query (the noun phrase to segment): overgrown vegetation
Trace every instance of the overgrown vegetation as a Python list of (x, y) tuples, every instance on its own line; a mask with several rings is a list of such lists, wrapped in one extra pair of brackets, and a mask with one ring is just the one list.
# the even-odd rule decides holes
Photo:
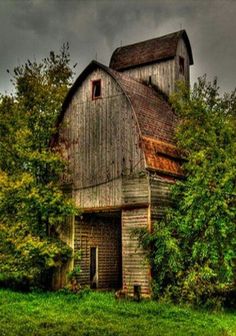
[(173, 206), (168, 210), (164, 219), (156, 224), (151, 234), (145, 231), (139, 232), (140, 239), (145, 248), (148, 248), (155, 279), (154, 286), (154, 292), (157, 297), (167, 296), (176, 302), (188, 302), (192, 304), (221, 305), (224, 300), (235, 300), (236, 277), (235, 273), (236, 261), (236, 91), (220, 97), (216, 81), (209, 84), (204, 76), (194, 86), (192, 91), (180, 84), (178, 91), (170, 99), (179, 119), (176, 135), (178, 145), (186, 159), (183, 166), (186, 179), (177, 183), (172, 190)]
[(65, 217), (75, 214), (76, 210), (73, 204), (62, 193), (59, 182), (61, 174), (64, 169), (65, 164), (59, 156), (49, 148), (49, 142), (54, 130), (56, 119), (72, 79), (73, 73), (69, 64), (70, 60), (68, 46), (64, 45), (59, 54), (51, 52), (49, 57), (38, 63), (29, 61), (24, 65), (16, 67), (12, 76), (12, 80), (15, 91), (14, 95), (1, 95), (0, 100), (0, 233), (0, 283), (25, 288), (32, 286), (40, 286), (49, 283), (49, 276), (53, 268), (61, 265), (71, 254), (70, 248), (59, 239), (57, 232), (61, 225), (65, 225)]
[(35, 335), (40, 336), (72, 336), (85, 335), (104, 336), (108, 335), (167, 336), (188, 336), (192, 335), (211, 336), (232, 336), (236, 334), (236, 318), (235, 314), (229, 312), (221, 313), (210, 313), (204, 310), (198, 311), (185, 307), (178, 307), (171, 304), (165, 304), (152, 301), (143, 301), (139, 303), (126, 300), (117, 301), (114, 297), (113, 293), (83, 292), (78, 295), (59, 293), (35, 293), (25, 294), (17, 293), (5, 290), (0, 290), (0, 328), (2, 336), (22, 336), (26, 335), (31, 336)]

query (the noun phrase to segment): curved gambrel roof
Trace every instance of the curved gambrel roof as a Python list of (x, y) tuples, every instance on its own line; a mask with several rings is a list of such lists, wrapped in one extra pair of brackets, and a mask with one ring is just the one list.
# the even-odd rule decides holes
[(147, 167), (157, 170), (168, 172), (174, 175), (181, 175), (182, 173), (178, 161), (180, 156), (178, 151), (174, 149), (174, 126), (176, 121), (176, 117), (171, 107), (165, 99), (151, 87), (147, 86), (128, 76), (122, 73), (120, 73), (96, 61), (92, 61), (85, 69), (77, 79), (69, 91), (64, 101), (61, 112), (57, 121), (57, 126), (58, 128), (63, 119), (65, 113), (73, 97), (77, 90), (82, 84), (85, 78), (94, 70), (98, 68), (102, 69), (114, 79), (128, 99), (137, 122), (140, 133), (140, 144), (144, 151)]
[(85, 69), (77, 79), (69, 91), (64, 101), (57, 123), (57, 127), (62, 120), (65, 112), (71, 100), (78, 88), (82, 83), (83, 81), (91, 71), (97, 68), (101, 68), (113, 78), (127, 97), (136, 116), (141, 133), (142, 136), (153, 137), (170, 143), (174, 143), (174, 130), (173, 125), (175, 122), (176, 117), (170, 106), (165, 99), (152, 88), (143, 84), (132, 78), (124, 74), (111, 69), (104, 65), (96, 61), (92, 61)]
[(159, 37), (129, 45), (117, 48), (113, 53), (110, 62), (110, 68), (120, 71), (134, 67), (139, 66), (161, 61), (173, 58), (176, 56), (177, 47), (180, 37), (185, 41), (189, 56), (190, 64), (191, 66), (193, 63), (193, 59), (191, 47), (187, 34), (185, 30), (181, 30), (176, 32)]
[(174, 126), (176, 119), (176, 117), (171, 107), (165, 99), (151, 87), (141, 83), (138, 81), (122, 73), (117, 72), (113, 70), (109, 69), (109, 71), (113, 76), (124, 92), (128, 98), (138, 121), (139, 126), (142, 136), (151, 137), (158, 139), (165, 142), (174, 143)]

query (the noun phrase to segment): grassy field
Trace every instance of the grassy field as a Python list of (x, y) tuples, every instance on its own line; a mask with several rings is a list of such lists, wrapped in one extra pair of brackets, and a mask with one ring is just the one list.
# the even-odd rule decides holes
[(204, 311), (193, 310), (189, 308), (154, 302), (155, 301), (145, 301), (138, 303), (126, 300), (117, 301), (114, 297), (112, 293), (89, 292), (82, 295), (77, 295), (61, 293), (33, 293), (25, 294), (4, 290), (0, 290), (0, 336), (41, 336), (45, 335), (50, 336), (66, 336), (85, 335), (89, 336), (124, 335), (135, 336), (142, 335), (148, 336), (169, 335), (178, 336), (199, 335), (204, 336), (223, 335), (221, 336), (236, 335), (236, 316), (233, 312), (223, 313), (211, 313)]

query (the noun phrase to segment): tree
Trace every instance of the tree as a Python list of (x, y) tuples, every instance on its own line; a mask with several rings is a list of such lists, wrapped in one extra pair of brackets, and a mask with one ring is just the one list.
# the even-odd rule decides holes
[(156, 223), (152, 233), (140, 232), (140, 238), (145, 247), (149, 247), (151, 263), (155, 274), (155, 289), (157, 297), (169, 294), (172, 299), (179, 301), (183, 300), (195, 304), (222, 302), (227, 292), (235, 288), (236, 238), (236, 110), (236, 91), (220, 96), (216, 80), (212, 83), (208, 83), (205, 77), (199, 79), (191, 91), (180, 83), (178, 90), (171, 98), (172, 105), (179, 118), (176, 130), (177, 143), (187, 161), (183, 164), (185, 179), (176, 183), (172, 191), (173, 204), (162, 221)]
[(48, 146), (53, 133), (57, 117), (73, 76), (73, 72), (70, 67), (70, 59), (68, 49), (68, 45), (64, 45), (59, 54), (51, 52), (48, 58), (43, 59), (40, 63), (28, 61), (23, 65), (15, 68), (12, 80), (15, 90), (15, 94), (11, 96), (7, 95), (1, 96), (0, 109), (0, 231), (1, 238), (0, 255), (0, 267), (1, 281), (9, 283), (10, 279), (14, 283), (39, 286), (48, 281), (47, 276), (53, 268), (62, 264), (71, 254), (71, 249), (59, 239), (59, 232), (65, 224), (65, 218), (75, 214), (77, 210), (70, 199), (63, 194), (60, 183), (60, 177), (64, 170), (66, 164), (59, 155)]

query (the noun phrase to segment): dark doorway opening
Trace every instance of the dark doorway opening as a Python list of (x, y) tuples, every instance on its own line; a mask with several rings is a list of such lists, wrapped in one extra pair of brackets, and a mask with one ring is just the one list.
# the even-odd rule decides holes
[(92, 288), (97, 289), (122, 289), (122, 255), (121, 232), (121, 213), (117, 211), (118, 212), (106, 213), (97, 213), (85, 214), (80, 218), (77, 219), (75, 226), (75, 252), (77, 249), (81, 251), (81, 259), (80, 261), (81, 273), (79, 277), (79, 281), (81, 285), (88, 285)]
[(96, 289), (98, 286), (98, 258), (97, 247), (91, 247), (90, 250), (90, 286), (92, 289)]

